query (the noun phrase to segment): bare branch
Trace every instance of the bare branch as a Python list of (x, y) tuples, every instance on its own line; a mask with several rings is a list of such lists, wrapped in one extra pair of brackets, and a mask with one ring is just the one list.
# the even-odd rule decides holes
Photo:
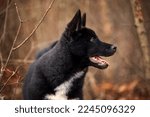
[(7, 60), (4, 66), (5, 69), (7, 65), (13, 50), (13, 48), (15, 44), (17, 39), (22, 25), (22, 21), (20, 17), (20, 16), (17, 5), (16, 4), (15, 2), (15, 6), (18, 18), (20, 22), (19, 25), (15, 38), (12, 45), (11, 49), (7, 58)]
[(35, 32), (43, 21), (49, 11), (52, 7), (53, 4), (55, 0), (53, 0), (50, 4), (48, 8), (42, 17), (39, 22), (32, 31), (29, 35), (29, 36), (24, 39), (20, 44), (13, 48), (13, 50), (15, 50), (19, 48), (26, 42), (30, 39), (30, 38)]
[(22, 79), (20, 75), (18, 79), (16, 82), (8, 83), (7, 82), (6, 86), (9, 86), (17, 84), (24, 84), (22, 83), (21, 82)]
[(32, 53), (35, 48), (34, 45), (35, 45), (33, 40), (32, 42), (31, 40), (31, 47), (28, 53), (25, 57), (23, 61), (24, 61), (24, 64), (26, 60), (27, 61), (29, 57), (30, 57)]
[[(10, 3), (8, 2), (8, 4), (7, 7), (1, 11), (0, 11), (0, 15), (1, 15), (7, 11), (7, 9), (9, 9), (13, 2), (11, 0)], [(8, 0), (9, 1), (9, 0)]]
[[(12, 59), (8, 61), (11, 63), (15, 63), (19, 64), (20, 63), (24, 63), (22, 64), (27, 63), (28, 64), (33, 63), (34, 60), (30, 60), (18, 59)], [(8, 60), (4, 59), (3, 62), (6, 62)]]
[(8, 8), (9, 0), (7, 0), (6, 13), (5, 14), (4, 25), (3, 32), (0, 38), (0, 43), (5, 37), (7, 24), (8, 14)]
[(21, 19), (19, 11), (17, 6), (15, 2), (14, 4), (16, 9), (18, 20), (19, 18), (20, 23), (23, 23), (22, 19)]
[[(6, 12), (5, 13), (4, 25), (3, 32), (0, 38), (0, 44), (1, 42), (5, 37), (7, 24), (8, 14), (8, 10), (9, 0), (7, 0)], [(3, 74), (3, 73), (2, 69), (4, 64), (3, 65), (3, 60), (2, 51), (0, 54), (0, 57), (1, 67), (0, 76), (0, 81), (2, 76)], [(0, 50), (1, 51), (1, 49)]]
[[(3, 66), (3, 62), (2, 53), (0, 53), (0, 57), (1, 67)], [(0, 71), (0, 73), (1, 73), (1, 72)]]

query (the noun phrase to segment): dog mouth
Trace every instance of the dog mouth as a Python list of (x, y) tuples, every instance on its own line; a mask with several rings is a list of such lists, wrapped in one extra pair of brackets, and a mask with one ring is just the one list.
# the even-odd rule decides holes
[(108, 67), (109, 65), (109, 63), (100, 56), (91, 56), (93, 57), (89, 57), (89, 59), (91, 63), (91, 65), (101, 69), (104, 69)]

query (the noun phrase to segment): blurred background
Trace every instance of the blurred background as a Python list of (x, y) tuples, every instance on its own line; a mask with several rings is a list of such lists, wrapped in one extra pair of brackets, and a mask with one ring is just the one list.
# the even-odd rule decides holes
[[(84, 92), (84, 99), (150, 99), (150, 12), (150, 4), (149, 0), (55, 0), (0, 0), (0, 70), (0, 99), (22, 99), (22, 86), (24, 77), (30, 64), (34, 61), (36, 53), (42, 49), (46, 47), (52, 42), (59, 39), (65, 28), (67, 23), (71, 20), (77, 10), (81, 9), (82, 13), (86, 11), (87, 17), (87, 27), (89, 27), (95, 31), (100, 39), (108, 43), (111, 43), (117, 46), (117, 50), (116, 54), (106, 59), (109, 61), (110, 65), (107, 69), (101, 70), (91, 67), (90, 67), (85, 79)], [(48, 9), (52, 1), (54, 1), (50, 9)], [(28, 40), (23, 44), (21, 44), (26, 38)], [(16, 48), (20, 43), (21, 45), (17, 48)], [(44, 16), (44, 19), (40, 19)], [(50, 11), (46, 12), (48, 10)]]

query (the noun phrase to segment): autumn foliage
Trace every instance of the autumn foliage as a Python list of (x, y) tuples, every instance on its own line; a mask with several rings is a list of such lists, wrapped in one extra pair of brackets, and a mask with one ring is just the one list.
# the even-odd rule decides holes
[(99, 84), (94, 87), (93, 88), (93, 84), (91, 87), (93, 91), (92, 93), (87, 91), (85, 94), (85, 98), (88, 99), (94, 99), (111, 100), (143, 100), (150, 99), (150, 89), (149, 85), (150, 81), (148, 82), (149, 81), (137, 80), (132, 80), (134, 81), (125, 82), (127, 83), (122, 83), (118, 84), (110, 82), (106, 82), (106, 81)]

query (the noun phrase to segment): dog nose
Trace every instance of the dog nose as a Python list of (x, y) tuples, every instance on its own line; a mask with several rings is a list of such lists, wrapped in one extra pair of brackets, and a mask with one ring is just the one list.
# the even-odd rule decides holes
[(117, 47), (113, 45), (112, 44), (111, 49), (115, 52), (117, 48)]

